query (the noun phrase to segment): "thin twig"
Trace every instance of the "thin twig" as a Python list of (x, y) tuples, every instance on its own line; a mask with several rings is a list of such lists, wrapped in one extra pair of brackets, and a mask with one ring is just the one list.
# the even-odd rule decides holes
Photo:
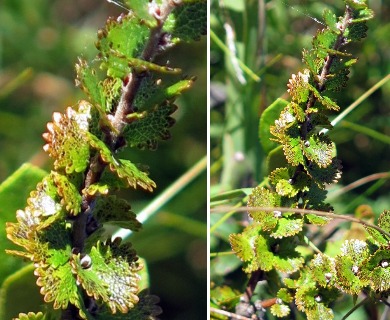
[[(220, 219), (212, 226), (211, 226), (209, 231), (211, 235), (213, 233), (214, 233), (216, 229), (232, 216), (236, 211), (237, 213), (236, 207), (237, 209), (241, 208), (242, 204), (243, 204), (243, 200), (242, 200), (234, 206), (233, 207), (229, 206), (228, 206), (230, 208), (229, 212), (226, 214)], [(210, 212), (214, 210), (212, 208)], [(228, 207), (226, 206), (224, 206), (224, 207)]]
[(227, 316), (231, 318), (237, 319), (240, 320), (251, 320), (253, 319), (243, 316), (233, 313), (223, 310), (222, 310), (215, 308), (211, 307), (210, 310), (210, 312), (212, 312)]
[(334, 198), (351, 190), (369, 182), (376, 180), (390, 178), (390, 173), (388, 172), (384, 172), (380, 173), (376, 173), (357, 180), (350, 184), (344, 187), (329, 194), (329, 196)]
[[(384, 230), (379, 227), (364, 220), (356, 218), (350, 215), (340, 215), (329, 212), (320, 211), (316, 210), (304, 209), (297, 208), (277, 207), (239, 207), (234, 209), (234, 212), (261, 211), (271, 212), (275, 211), (286, 212), (292, 212), (303, 215), (308, 214), (313, 214), (319, 216), (326, 217), (332, 219), (340, 219), (358, 223), (370, 228), (374, 229), (378, 231), (384, 235), (390, 240), (390, 233)], [(231, 206), (220, 206), (210, 210), (211, 213), (224, 212), (233, 209)]]
[(232, 251), (225, 251), (223, 252), (212, 252), (209, 254), (210, 258), (211, 258), (222, 256), (232, 255), (236, 254)]
[(252, 272), (249, 280), (244, 293), (242, 297), (246, 300), (245, 301), (249, 303), (250, 302), (253, 295), (256, 287), (260, 279), (263, 274), (263, 272), (262, 270), (258, 270), (253, 272)]

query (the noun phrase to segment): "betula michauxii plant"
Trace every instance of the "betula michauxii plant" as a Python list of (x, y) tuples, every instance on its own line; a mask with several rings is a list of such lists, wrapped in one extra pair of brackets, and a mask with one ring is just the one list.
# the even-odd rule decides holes
[(43, 312), (14, 315), (20, 319), (153, 319), (161, 312), (157, 297), (148, 293), (143, 279), (147, 274), (135, 250), (137, 245), (121, 241), (120, 237), (112, 239), (105, 232), (105, 225), (112, 225), (138, 232), (141, 226), (129, 203), (116, 193), (123, 188), (141, 189), (151, 192), (156, 188), (156, 184), (142, 166), (121, 157), (121, 152), (130, 148), (137, 150), (156, 150), (160, 141), (170, 138), (169, 129), (175, 122), (171, 115), (177, 110), (175, 99), (192, 86), (195, 78), (183, 75), (182, 70), (173, 66), (156, 64), (155, 59), (181, 42), (190, 42), (198, 40), (206, 33), (206, 1), (126, 1), (129, 10), (124, 14), (108, 19), (105, 27), (98, 31), (96, 46), (99, 52), (95, 59), (89, 61), (80, 57), (76, 65), (76, 85), (85, 92), (86, 98), (62, 113), (55, 112), (43, 136), (46, 143), (43, 148), (53, 160), (53, 168), (36, 187), (27, 200), (27, 206), (16, 213), (17, 223), (6, 223), (7, 238), (23, 249), (7, 252), (32, 261), (37, 283), (47, 305)]
[[(340, 111), (340, 107), (337, 103), (337, 96), (346, 88), (351, 67), (358, 61), (349, 51), (350, 44), (361, 40), (367, 36), (366, 21), (373, 17), (373, 11), (367, 7), (366, 1), (345, 0), (345, 12), (339, 19), (331, 10), (324, 10), (323, 17), (324, 28), (318, 31), (312, 41), (312, 48), (303, 52), (304, 69), (291, 77), (287, 86), (291, 100), (278, 99), (263, 112), (260, 121), (259, 136), (263, 147), (268, 156), (267, 169), (269, 174), (261, 184), (251, 190), (247, 200), (249, 221), (243, 231), (229, 235), (232, 250), (242, 263), (242, 269), (248, 277), (248, 284), (240, 299), (236, 291), (224, 286), (212, 288), (212, 319), (225, 319), (228, 314), (223, 311), (229, 309), (240, 317), (255, 319), (263, 319), (264, 308), (269, 308), (267, 313), (279, 318), (294, 318), (300, 315), (298, 310), (304, 313), (306, 319), (334, 319), (333, 309), (341, 296), (351, 295), (356, 303), (359, 294), (365, 294), (366, 301), (382, 301), (387, 299), (390, 287), (389, 267), (390, 211), (383, 211), (376, 225), (356, 218), (334, 214), (332, 205), (327, 202), (327, 186), (338, 182), (342, 173), (342, 161), (336, 157), (336, 148), (329, 135), (329, 131), (333, 127), (329, 117)], [(316, 226), (320, 229), (327, 225), (333, 218), (344, 219), (360, 223), (366, 231), (365, 238), (347, 238), (338, 249), (328, 247), (323, 252), (310, 242), (309, 238)], [(275, 298), (257, 304), (250, 300), (260, 280), (265, 282), (267, 293)]]

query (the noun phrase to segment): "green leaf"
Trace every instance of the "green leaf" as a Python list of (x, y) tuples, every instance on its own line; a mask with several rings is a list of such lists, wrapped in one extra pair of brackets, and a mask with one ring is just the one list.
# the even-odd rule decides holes
[[(116, 55), (121, 59), (126, 62), (128, 66), (140, 73), (143, 73), (149, 71), (153, 71), (158, 72), (164, 74), (178, 74), (182, 73), (180, 68), (175, 68), (168, 66), (163, 66), (158, 64), (135, 58), (127, 58), (115, 52), (114, 51), (114, 55)], [(115, 64), (112, 69), (115, 70)], [(121, 69), (120, 68), (117, 70), (121, 71)], [(120, 67), (120, 63), (118, 66)]]
[(127, 160), (120, 159), (116, 159), (105, 143), (93, 135), (89, 133), (88, 138), (89, 142), (93, 148), (97, 149), (100, 153), (101, 158), (105, 163), (109, 164), (110, 169), (120, 178), (126, 181), (129, 186), (130, 186), (136, 189), (137, 185), (149, 191), (153, 191), (156, 186), (154, 181), (150, 179), (146, 173), (139, 170), (131, 161)]
[[(42, 305), (43, 301), (42, 297), (39, 292), (39, 289), (36, 285), (36, 278), (33, 273), (34, 268), (33, 264), (29, 264), (14, 273), (5, 280), (0, 291), (0, 319), (12, 319), (19, 313), (32, 311), (36, 312), (40, 311), (40, 306)], [(23, 301), (23, 303), (19, 302)]]
[[(103, 85), (103, 93), (105, 97), (105, 109), (102, 109), (106, 112), (110, 112), (114, 109), (118, 102), (120, 98), (120, 96), (122, 92), (123, 82), (121, 79), (117, 78), (106, 78), (103, 82), (102, 87)], [(101, 118), (103, 118), (103, 115), (101, 115)], [(104, 122), (109, 122), (108, 120)]]
[(287, 92), (288, 91), (292, 98), (294, 102), (298, 104), (307, 102), (309, 97), (310, 91), (309, 83), (310, 79), (310, 73), (309, 69), (304, 69), (302, 74), (300, 71), (297, 75), (293, 74), (291, 79), (289, 81), (288, 88)]
[(248, 273), (258, 270), (269, 271), (275, 268), (276, 270), (287, 273), (291, 273), (296, 271), (302, 266), (303, 260), (299, 253), (295, 249), (294, 242), (291, 237), (286, 237), (282, 239), (276, 239), (263, 232), (258, 224), (253, 224), (244, 229), (244, 231), (240, 234), (230, 234), (230, 240), (232, 249), (244, 263), (243, 266), (243, 270)]
[[(319, 319), (324, 320), (333, 320), (334, 318), (334, 314), (331, 308), (326, 307), (324, 304), (319, 303), (316, 307), (317, 308), (306, 310), (307, 319), (310, 320), (315, 320)], [(321, 296), (319, 296), (314, 297), (317, 298)]]
[(151, 4), (147, 1), (141, 0), (125, 0), (124, 2), (140, 20), (144, 21), (149, 27), (153, 27), (156, 25), (157, 21), (150, 12), (150, 8)]
[(42, 247), (42, 256), (40, 257), (40, 261), (47, 261), (48, 263), (52, 263), (52, 266), (56, 267), (59, 265), (63, 264), (69, 260), (71, 249), (71, 231), (70, 224), (64, 219), (59, 219), (43, 230), (42, 229), (38, 237), (39, 241), (46, 245)]
[(276, 191), (279, 195), (283, 196), (292, 197), (296, 196), (300, 191), (309, 191), (309, 186), (310, 180), (308, 176), (304, 173), (299, 174), (295, 180), (293, 181), (292, 177), (294, 176), (294, 172), (297, 168), (288, 167), (290, 168), (280, 168), (276, 169), (269, 175), (270, 183), (276, 187)]
[[(271, 237), (268, 243), (269, 247), (274, 255), (273, 260), (273, 267), (277, 270), (281, 272), (287, 273), (291, 273), (295, 272), (301, 268), (303, 264), (304, 260), (296, 249), (297, 245), (295, 241), (294, 237), (284, 237), (283, 239), (279, 239), (273, 240)], [(258, 259), (261, 259), (261, 255), (259, 251)]]
[(96, 247), (92, 247), (91, 251), (83, 257), (79, 254), (73, 256), (71, 264), (73, 273), (76, 274), (77, 280), (85, 290), (87, 294), (95, 299), (103, 302), (110, 308), (112, 313), (120, 312), (125, 313), (132, 309), (139, 300), (137, 294), (139, 290), (138, 285), (140, 278), (137, 273), (142, 267), (137, 261), (134, 250), (132, 250), (130, 244), (125, 244), (119, 246), (117, 242), (112, 243), (108, 242), (105, 244), (98, 242)]
[(318, 59), (317, 52), (315, 49), (308, 50), (304, 49), (303, 52), (303, 61), (309, 69), (311, 73), (312, 74), (316, 75), (319, 71), (321, 68), (323, 64), (323, 59), (319, 58)]
[[(303, 194), (302, 199), (305, 208), (316, 210), (331, 212), (334, 209), (328, 204), (324, 203), (327, 194), (327, 190), (320, 188), (315, 182), (311, 182), (310, 186), (308, 191)], [(314, 224), (320, 226), (326, 225), (332, 218), (326, 217), (318, 216), (314, 214), (305, 214), (305, 219), (307, 223)]]
[(283, 282), (287, 287), (287, 288), (292, 289), (296, 289), (298, 286), (297, 281), (293, 279), (289, 278), (285, 278), (284, 277)]
[[(244, 229), (244, 231), (240, 234), (231, 234), (229, 237), (233, 252), (244, 262), (243, 270), (248, 273), (255, 271), (259, 269), (266, 271), (272, 270), (272, 263), (273, 255), (268, 249), (266, 240), (260, 234), (260, 229), (257, 225), (253, 224)], [(262, 252), (262, 258), (260, 262), (257, 258), (257, 254), (259, 251)]]
[(298, 310), (302, 311), (306, 313), (307, 319), (314, 320), (322, 319), (324, 320), (328, 320), (334, 319), (334, 315), (332, 310), (328, 306), (332, 303), (337, 299), (339, 295), (339, 291), (335, 288), (321, 288), (316, 287), (315, 282), (308, 282), (310, 283), (305, 283), (298, 287), (296, 293), (295, 298), (295, 302), (297, 306)]
[(369, 283), (366, 281), (362, 281), (360, 274), (363, 269), (365, 269), (364, 260), (368, 257), (369, 253), (368, 248), (366, 242), (359, 240), (354, 239), (345, 241), (341, 249), (341, 253), (335, 257), (335, 261), (336, 279), (338, 287), (344, 292), (351, 294), (359, 294), (364, 286), (365, 286)]
[[(0, 266), (0, 285), (6, 277), (12, 273), (22, 265), (22, 261), (10, 255), (5, 253), (5, 249), (14, 249), (17, 247), (6, 239), (6, 232), (5, 221), (14, 221), (17, 209), (24, 207), (26, 204), (26, 199), (32, 190), (36, 188), (36, 184), (42, 180), (42, 179), (47, 173), (43, 170), (28, 163), (25, 163), (0, 184), (0, 221), (0, 257), (1, 261)], [(0, 317), (0, 319), (6, 319), (11, 317)], [(0, 305), (0, 310), (2, 309)]]
[(87, 133), (89, 129), (89, 123), (92, 118), (91, 113), (92, 106), (87, 101), (80, 101), (78, 111), (75, 111), (72, 107), (67, 107), (65, 115), (57, 112), (53, 113), (53, 122), (49, 122), (47, 126), (48, 131), (43, 136), (47, 143), (44, 147), (44, 150), (49, 153), (50, 156), (55, 159), (54, 166), (56, 170), (63, 169), (69, 174), (75, 172), (83, 172), (86, 168), (88, 164), (90, 152), (87, 140)]
[[(331, 219), (326, 217), (322, 217), (312, 214), (308, 214), (304, 216), (306, 217), (308, 223), (313, 224), (319, 226), (323, 226), (327, 224)], [(323, 210), (328, 211), (328, 210), (320, 208), (315, 208), (315, 210)]]
[(61, 198), (61, 203), (71, 215), (77, 215), (81, 210), (82, 198), (77, 187), (75, 186), (73, 182), (69, 180), (67, 176), (59, 174), (59, 173), (52, 171), (51, 175), (53, 178), (53, 180), (58, 189), (58, 193)]
[(191, 88), (195, 80), (196, 79), (189, 79), (181, 80), (175, 83), (171, 84), (167, 84), (161, 79), (157, 79), (151, 74), (143, 79), (140, 87), (135, 98), (134, 104), (139, 111), (150, 110), (157, 107), (155, 105), (171, 105), (179, 95), (181, 95), (185, 91)]
[(390, 210), (384, 210), (381, 214), (378, 220), (378, 226), (384, 230), (384, 231), (389, 232), (390, 232)]
[(323, 17), (326, 24), (329, 28), (330, 30), (336, 34), (339, 34), (340, 32), (340, 31), (337, 26), (337, 19), (335, 14), (331, 11), (327, 9), (325, 9), (323, 13)]
[(373, 18), (374, 16), (374, 11), (368, 8), (366, 3), (363, 4), (365, 5), (361, 5), (361, 2), (363, 1), (354, 1), (360, 4), (357, 5), (356, 3), (350, 5), (357, 10), (353, 13), (354, 16), (352, 22), (353, 24), (357, 23), (361, 23)]
[(339, 111), (340, 109), (340, 107), (330, 98), (326, 96), (322, 95), (318, 96), (316, 96), (319, 102), (328, 109), (330, 110)]
[(180, 41), (189, 42), (195, 40), (199, 40), (201, 36), (206, 34), (207, 30), (207, 3), (205, 0), (201, 0), (192, 3), (190, 2), (183, 4), (185, 5), (178, 6), (172, 11), (164, 25), (163, 30), (171, 34), (173, 43), (176, 43)]
[[(274, 258), (273, 254), (269, 249), (269, 247), (267, 239), (259, 233), (257, 237), (254, 240), (253, 246), (254, 256), (251, 260), (245, 263), (243, 268), (245, 272), (249, 273), (255, 271), (259, 269), (264, 271), (268, 271), (272, 270), (274, 266), (273, 263), (273, 258)], [(261, 259), (259, 259), (259, 255), (261, 255)], [(244, 230), (244, 234), (247, 232)], [(249, 230), (249, 227), (246, 228)]]
[(297, 124), (297, 120), (294, 115), (294, 111), (291, 105), (288, 105), (281, 113), (279, 119), (275, 121), (275, 125), (270, 127), (270, 133), (276, 137), (276, 139), (272, 139), (282, 144), (284, 153), (287, 161), (294, 166), (305, 162), (301, 148), (300, 144), (301, 144), (300, 130)]
[(287, 288), (280, 288), (276, 296), (282, 301), (286, 303), (291, 303), (293, 301), (293, 297)]
[(283, 150), (286, 158), (289, 164), (293, 166), (298, 166), (299, 164), (303, 164), (305, 163), (305, 159), (304, 154), (302, 151), (304, 145), (304, 141), (302, 141), (300, 137), (292, 137), (290, 138), (285, 140), (283, 144)]
[[(294, 112), (290, 105), (289, 105), (285, 107), (285, 108), (280, 114), (279, 120), (275, 120), (274, 126), (270, 126), (270, 133), (276, 137), (277, 137), (276, 141), (280, 141), (282, 143), (287, 140), (286, 136), (288, 131), (287, 130), (292, 127), (296, 124), (296, 118), (294, 114)], [(294, 130), (295, 136), (299, 136), (299, 132)]]
[(312, 42), (314, 50), (316, 50), (317, 57), (321, 59), (324, 59), (328, 54), (328, 49), (332, 49), (335, 42), (337, 38), (337, 34), (332, 31), (329, 29), (323, 29), (317, 33)]
[(335, 282), (336, 273), (335, 268), (335, 263), (334, 259), (324, 254), (321, 253), (314, 256), (310, 262), (309, 269), (310, 267), (310, 272), (313, 278), (320, 286), (325, 287), (329, 287), (334, 286)]
[[(107, 78), (103, 81), (100, 81), (100, 77), (97, 75), (95, 70), (87, 64), (86, 60), (79, 59), (79, 61), (76, 65), (76, 70), (77, 74), (76, 85), (80, 87), (89, 96), (93, 103), (94, 108), (91, 112), (91, 118), (93, 118), (90, 124), (90, 131), (95, 134), (99, 133), (102, 127), (106, 127), (116, 132), (108, 118), (106, 113), (111, 111), (119, 98), (123, 83), (121, 79), (117, 78)], [(96, 116), (93, 114), (97, 113)]]
[[(306, 108), (306, 104), (304, 103), (299, 103), (299, 104), (293, 101), (290, 104), (291, 107), (298, 122), (304, 122), (306, 118), (306, 113), (308, 112)], [(306, 110), (306, 112), (304, 111)]]
[(62, 207), (57, 196), (56, 189), (50, 176), (46, 176), (37, 186), (36, 190), (31, 192), (30, 197), (27, 201), (29, 205), (23, 210), (18, 210), (16, 214), (17, 223), (13, 223), (7, 222), (6, 227), (7, 237), (16, 244), (24, 248), (28, 252), (24, 252), (9, 250), (8, 253), (19, 255), (33, 260), (34, 261), (38, 261), (46, 254), (45, 245), (39, 238), (38, 235), (41, 229), (46, 228), (51, 225), (60, 218), (63, 212)]
[(371, 289), (378, 292), (387, 292), (390, 288), (390, 252), (386, 246), (376, 251), (373, 255), (369, 257), (365, 260), (360, 274), (360, 278), (365, 282), (369, 283)]
[(178, 109), (174, 104), (164, 103), (164, 104), (156, 106), (153, 110), (147, 111), (139, 118), (127, 125), (123, 133), (126, 140), (131, 147), (137, 147), (144, 150), (145, 148), (153, 150), (157, 149), (158, 141), (170, 139), (170, 133), (168, 129), (176, 122), (170, 115)]
[(156, 186), (155, 182), (148, 177), (147, 173), (139, 170), (130, 160), (119, 159), (114, 162), (110, 163), (110, 169), (116, 173), (118, 177), (127, 181), (128, 185), (134, 188), (136, 188), (137, 185), (148, 191), (152, 192)]
[(329, 184), (336, 183), (341, 177), (341, 170), (342, 168), (341, 161), (333, 157), (330, 164), (325, 168), (321, 168), (317, 163), (313, 162), (307, 166), (305, 165), (306, 172), (312, 177), (314, 181), (321, 189), (325, 189), (325, 184)]
[(319, 103), (323, 105), (326, 109), (330, 110), (339, 111), (340, 109), (340, 108), (333, 100), (328, 97), (323, 95), (313, 86), (309, 84), (306, 85), (310, 88), (311, 93), (312, 91), (314, 95), (317, 99)]
[[(292, 215), (292, 213), (284, 213), (283, 217), (281, 212), (276, 209), (273, 211), (266, 211), (258, 210), (254, 211), (250, 210), (249, 213), (257, 223), (264, 230), (271, 231), (270, 236), (276, 238), (288, 237), (296, 234), (302, 231), (303, 221), (300, 216)], [(296, 207), (295, 199), (282, 198), (277, 194), (260, 187), (256, 188), (254, 188), (248, 199), (248, 207), (266, 207), (270, 208), (275, 207)]]
[(367, 231), (370, 236), (370, 240), (374, 242), (378, 245), (385, 245), (389, 243), (389, 241), (382, 233), (375, 229), (367, 226), (364, 226), (365, 230)]
[(92, 213), (97, 219), (101, 224), (107, 223), (112, 224), (117, 226), (135, 231), (137, 231), (141, 228), (141, 224), (136, 218), (136, 214), (130, 210), (131, 208), (130, 204), (126, 200), (118, 198), (115, 196), (110, 196), (106, 197), (100, 197), (97, 199), (92, 211)]
[(231, 286), (224, 285), (222, 286), (216, 286), (211, 288), (210, 291), (210, 299), (212, 303), (221, 307), (229, 309), (234, 308), (239, 302), (240, 295), (241, 295), (239, 291), (230, 287)]
[(35, 313), (31, 312), (27, 313), (29, 314), (22, 313), (17, 316), (19, 317), (14, 320), (45, 320), (46, 318), (42, 312)]
[(281, 303), (282, 304), (277, 303), (273, 305), (272, 305), (270, 310), (273, 315), (280, 318), (285, 317), (287, 317), (290, 313), (291, 311), (289, 306), (285, 304)]
[(230, 234), (229, 239), (232, 249), (240, 260), (244, 262), (251, 261), (254, 257), (254, 244), (258, 236), (259, 232), (258, 228), (254, 227), (247, 227), (243, 233), (237, 234)]
[(352, 8), (356, 10), (361, 10), (367, 8), (367, 0), (345, 0), (345, 3)]
[(299, 310), (305, 312), (312, 309), (315, 309), (316, 305), (316, 302), (314, 298), (318, 294), (318, 290), (314, 287), (312, 286), (305, 285), (298, 287), (295, 296), (295, 303), (298, 309)]
[(321, 113), (310, 113), (310, 122), (313, 127), (317, 127), (318, 126), (324, 128), (331, 129), (332, 127), (331, 123), (329, 119), (325, 114)]
[[(279, 207), (281, 204), (281, 198), (279, 195), (261, 187), (255, 187), (252, 191), (248, 199), (248, 207)], [(259, 223), (264, 230), (272, 230), (276, 226), (278, 222), (279, 212), (278, 213), (260, 210), (252, 211), (252, 210), (248, 213), (255, 221)]]
[(302, 218), (293, 217), (289, 218), (283, 218), (285, 217), (278, 219), (278, 223), (276, 227), (275, 227), (270, 235), (272, 237), (276, 238), (280, 238), (289, 237), (297, 234), (301, 232), (303, 228), (303, 222), (304, 222)]
[(359, 41), (367, 36), (367, 32), (368, 28), (365, 23), (364, 20), (366, 20), (365, 18), (361, 19), (363, 20), (363, 22), (359, 22), (358, 23), (359, 19), (355, 19), (355, 23), (349, 26), (346, 32), (346, 33), (348, 37), (351, 41)]
[(57, 268), (45, 265), (44, 263), (38, 264), (34, 273), (38, 278), (37, 283), (41, 288), (40, 292), (44, 295), (44, 302), (53, 302), (53, 309), (66, 309), (70, 303), (71, 303), (81, 310), (79, 312), (83, 319), (86, 319), (85, 307), (79, 304), (83, 299), (80, 295), (76, 281), (76, 279), (73, 275), (71, 265), (67, 263)]
[(331, 91), (339, 91), (347, 85), (348, 77), (349, 73), (350, 73), (349, 69), (353, 64), (357, 62), (357, 59), (347, 59), (344, 57), (337, 56), (333, 58), (332, 64), (329, 75), (327, 75), (325, 86), (326, 90)]
[(96, 194), (107, 195), (109, 192), (112, 186), (109, 184), (101, 181), (96, 183), (95, 183), (88, 186), (87, 188), (83, 189), (83, 194), (92, 196)]
[(140, 20), (131, 13), (118, 19), (112, 18), (108, 20), (104, 29), (99, 30), (98, 35), (99, 39), (96, 45), (98, 49), (102, 54), (102, 68), (107, 69), (107, 74), (114, 78), (124, 78), (131, 72), (131, 66), (129, 66), (128, 59), (135, 59), (140, 57), (143, 51), (146, 42), (150, 34), (150, 30), (146, 24), (140, 23)]
[(311, 135), (307, 141), (301, 141), (301, 147), (305, 156), (306, 156), (308, 160), (315, 162), (320, 168), (325, 168), (332, 164), (334, 148), (334, 145), (328, 136), (320, 135)]
[(95, 70), (84, 60), (79, 58), (79, 60), (76, 65), (76, 69), (77, 77), (76, 84), (81, 87), (84, 92), (88, 94), (95, 106), (96, 104), (98, 108), (102, 113), (106, 108), (106, 97), (103, 91), (102, 83), (97, 75)]
[(147, 290), (143, 290), (138, 294), (139, 300), (137, 304), (129, 312), (125, 314), (120, 313), (112, 314), (110, 309), (106, 307), (102, 307), (99, 311), (99, 313), (96, 317), (96, 319), (105, 320), (128, 320), (151, 319), (157, 319), (156, 315), (157, 316), (161, 314), (163, 310), (156, 304), (159, 302), (159, 298), (154, 295), (150, 295)]
[(265, 109), (261, 116), (259, 124), (259, 134), (260, 142), (265, 152), (268, 153), (272, 150), (278, 146), (278, 144), (270, 139), (271, 137), (270, 130), (270, 126), (273, 125), (278, 118), (282, 110), (288, 105), (288, 101), (283, 99), (279, 98), (273, 102), (270, 106)]

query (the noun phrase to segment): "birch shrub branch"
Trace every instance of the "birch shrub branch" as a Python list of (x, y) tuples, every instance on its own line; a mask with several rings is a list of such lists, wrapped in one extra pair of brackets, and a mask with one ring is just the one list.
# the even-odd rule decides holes
[[(130, 10), (116, 18), (109, 18), (104, 28), (99, 30), (96, 45), (99, 53), (95, 60), (89, 61), (79, 58), (76, 68), (77, 75), (76, 84), (88, 95), (88, 100), (80, 100), (76, 106), (68, 107), (64, 113), (55, 112), (43, 136), (46, 142), (44, 149), (54, 161), (53, 169), (37, 186), (28, 199), (26, 208), (16, 212), (17, 223), (7, 223), (7, 237), (23, 250), (8, 250), (9, 254), (16, 255), (32, 261), (40, 292), (50, 307), (43, 313), (19, 314), (20, 319), (51, 319), (59, 316), (63, 319), (152, 319), (162, 311), (155, 303), (159, 300), (140, 287), (143, 265), (131, 243), (109, 238), (104, 234), (104, 225), (111, 224), (138, 232), (142, 227), (127, 201), (115, 195), (116, 191), (125, 188), (139, 188), (151, 193), (157, 186), (144, 169), (121, 156), (120, 152), (126, 148), (156, 150), (159, 142), (170, 137), (169, 128), (175, 123), (171, 115), (177, 108), (174, 102), (179, 95), (192, 86), (194, 78), (182, 77), (180, 68), (155, 64), (155, 57), (179, 43), (198, 40), (206, 31), (206, 1), (167, 1), (151, 2), (138, 0), (126, 2)], [(60, 314), (52, 311), (60, 309)]]
[[(341, 294), (352, 295), (355, 299), (362, 291), (371, 299), (386, 300), (390, 286), (388, 239), (390, 210), (381, 214), (376, 228), (364, 224), (368, 236), (364, 239), (347, 239), (337, 254), (324, 253), (316, 248), (314, 252), (302, 249), (307, 241), (307, 225), (325, 226), (331, 219), (332, 205), (326, 202), (326, 185), (338, 182), (342, 172), (341, 160), (337, 159), (335, 145), (325, 132), (332, 128), (329, 116), (340, 110), (334, 96), (346, 88), (350, 68), (358, 61), (347, 50), (350, 43), (357, 42), (366, 37), (367, 27), (365, 22), (374, 16), (365, 1), (346, 0), (344, 15), (338, 18), (332, 11), (325, 10), (323, 14), (325, 28), (317, 32), (312, 42), (312, 49), (303, 51), (304, 70), (292, 76), (288, 84), (288, 92), (291, 97), (290, 102), (278, 98), (264, 113), (260, 121), (260, 139), (269, 158), (269, 175), (261, 185), (253, 189), (248, 199), (249, 215), (252, 221), (242, 232), (231, 234), (229, 239), (233, 251), (242, 262), (244, 272), (248, 274), (249, 280), (246, 290), (236, 304), (236, 314), (249, 317), (266, 306), (275, 317), (293, 317), (292, 308), (305, 313), (308, 319), (334, 319), (332, 307)], [(259, 280), (266, 280), (271, 294), (276, 298), (252, 306), (250, 299)], [(235, 293), (223, 288), (215, 288), (214, 295), (227, 295), (231, 298), (224, 301), (231, 305)], [(311, 210), (317, 210), (330, 213), (317, 215)], [(297, 210), (308, 209), (306, 214)], [(212, 316), (218, 318), (216, 311)], [(277, 210), (281, 207), (288, 210)]]

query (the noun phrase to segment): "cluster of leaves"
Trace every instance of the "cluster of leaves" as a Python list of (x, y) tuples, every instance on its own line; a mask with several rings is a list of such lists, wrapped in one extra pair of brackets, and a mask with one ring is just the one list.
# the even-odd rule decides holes
[[(318, 31), (312, 42), (312, 50), (303, 50), (303, 62), (307, 67), (289, 80), (288, 91), (291, 97), (290, 103), (279, 98), (263, 114), (260, 123), (260, 137), (264, 148), (269, 154), (269, 164), (268, 187), (261, 185), (253, 189), (248, 201), (249, 215), (254, 221), (240, 233), (230, 235), (230, 241), (233, 251), (243, 263), (243, 270), (253, 275), (263, 271), (270, 280), (278, 272), (282, 278), (282, 273), (291, 275), (274, 281), (281, 284), (275, 291), (276, 298), (271, 308), (271, 313), (278, 317), (286, 317), (291, 313), (290, 304), (295, 298), (295, 304), (298, 310), (305, 312), (308, 319), (333, 319), (334, 315), (331, 306), (342, 292), (356, 296), (364, 290), (368, 295), (386, 297), (390, 283), (388, 273), (389, 210), (383, 212), (378, 223), (380, 231), (367, 227), (368, 237), (367, 241), (353, 239), (345, 242), (341, 248), (341, 253), (333, 257), (320, 252), (312, 258), (304, 254), (298, 247), (304, 242), (306, 224), (321, 226), (327, 224), (330, 219), (333, 208), (325, 202), (327, 192), (325, 186), (337, 182), (341, 175), (342, 164), (335, 156), (335, 145), (325, 133), (332, 128), (328, 115), (340, 109), (332, 97), (333, 92), (342, 90), (346, 85), (350, 68), (357, 60), (345, 51), (345, 46), (352, 42), (359, 41), (366, 36), (366, 21), (372, 18), (373, 14), (364, 1), (345, 0), (346, 6), (344, 15), (338, 19), (331, 11), (325, 10), (323, 16), (326, 26), (323, 30)], [(320, 216), (310, 209), (330, 213)], [(302, 214), (301, 208), (307, 210), (310, 214)], [(276, 162), (278, 167), (272, 167)]]
[[(25, 250), (9, 250), (10, 253), (33, 261), (38, 285), (46, 303), (52, 303), (53, 309), (63, 309), (63, 316), (68, 318), (95, 319), (152, 319), (161, 312), (156, 299), (140, 288), (142, 264), (130, 243), (121, 243), (121, 239), (107, 239), (104, 233), (104, 225), (109, 224), (136, 231), (142, 227), (129, 203), (113, 194), (118, 189), (132, 187), (152, 191), (157, 186), (147, 173), (127, 159), (120, 159), (116, 154), (126, 146), (138, 149), (156, 149), (159, 141), (169, 138), (169, 128), (175, 123), (171, 115), (176, 110), (175, 99), (185, 90), (191, 87), (194, 79), (178, 79), (180, 69), (159, 65), (153, 62), (156, 56), (179, 42), (198, 40), (206, 31), (206, 1), (163, 1), (149, 3), (145, 1), (128, 1), (129, 13), (108, 20), (106, 26), (99, 31), (96, 46), (99, 51), (97, 58), (90, 62), (80, 58), (76, 66), (77, 76), (76, 84), (89, 96), (89, 101), (80, 101), (76, 107), (68, 107), (64, 114), (55, 112), (44, 136), (47, 143), (43, 148), (54, 159), (54, 168), (37, 186), (35, 191), (31, 192), (26, 209), (16, 211), (17, 223), (7, 223), (7, 237)], [(43, 319), (50, 314), (21, 314), (20, 319)]]

